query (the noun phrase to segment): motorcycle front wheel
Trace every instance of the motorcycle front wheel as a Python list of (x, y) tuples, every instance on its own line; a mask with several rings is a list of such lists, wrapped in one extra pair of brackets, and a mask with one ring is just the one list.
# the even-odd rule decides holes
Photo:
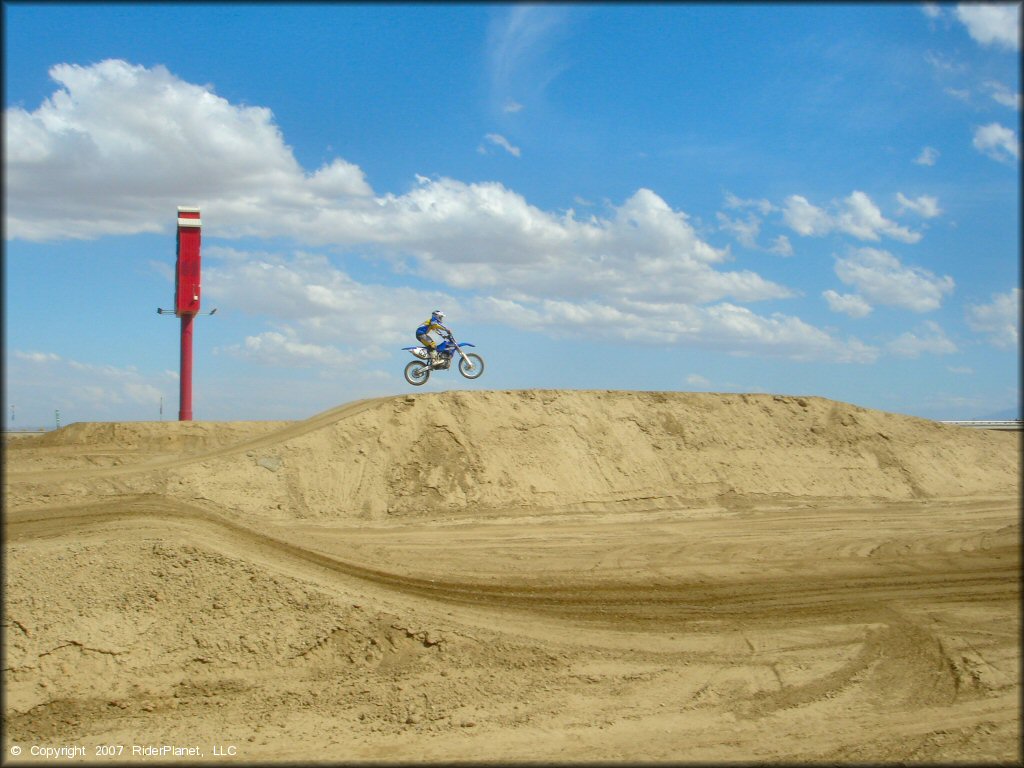
[(419, 386), (424, 384), (428, 380), (430, 373), (430, 368), (429, 364), (418, 360), (415, 360), (408, 363), (404, 370), (404, 376), (407, 382), (414, 386)]
[[(465, 358), (460, 359), (459, 364), (459, 371), (466, 379), (475, 379), (482, 375), (484, 368), (484, 361), (477, 353), (468, 353)], [(466, 364), (468, 359), (470, 364)]]

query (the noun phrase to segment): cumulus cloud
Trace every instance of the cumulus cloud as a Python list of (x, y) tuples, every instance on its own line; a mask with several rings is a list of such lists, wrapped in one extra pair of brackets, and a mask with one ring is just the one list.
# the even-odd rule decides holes
[(374, 195), (359, 168), (338, 158), (312, 174), (302, 171), (266, 109), (233, 106), (207, 88), (185, 83), (161, 67), (149, 69), (113, 60), (86, 68), (61, 64), (51, 72), (62, 88), (35, 112), (8, 108), (8, 145), (16, 149), (7, 155), (7, 236), (34, 239), (84, 237), (170, 229), (184, 189), (189, 200), (201, 205), (205, 228), (221, 237), (291, 237), (313, 246), (364, 247), (411, 256), (420, 268), (457, 287), (502, 284), (522, 290), (563, 278), (577, 294), (605, 287), (621, 291), (677, 291), (694, 301), (749, 300), (786, 297), (791, 292), (750, 272), (727, 272), (713, 268), (727, 256), (699, 239), (684, 213), (673, 210), (651, 190), (639, 190), (604, 218), (552, 214), (527, 203), (522, 196), (494, 181), (470, 184), (451, 179), (419, 177), (406, 194)]
[(1009, 3), (988, 4), (978, 3), (960, 3), (955, 10), (955, 17), (965, 25), (971, 38), (985, 46), (991, 45), (1013, 50), (1020, 50), (1020, 17), (1021, 3)]
[(938, 324), (932, 321), (927, 321), (914, 332), (906, 332), (890, 342), (886, 346), (888, 352), (898, 357), (917, 358), (924, 354), (951, 354), (958, 351), (956, 344), (949, 338)]
[(862, 240), (879, 240), (881, 234), (908, 243), (917, 242), (922, 236), (918, 233), (912, 232), (885, 218), (879, 209), (864, 192), (855, 191), (844, 200), (842, 209), (837, 216), (836, 228)]
[(804, 236), (822, 236), (835, 231), (850, 235), (860, 240), (879, 241), (883, 235), (903, 242), (912, 243), (919, 241), (921, 237), (920, 233), (911, 231), (884, 217), (879, 209), (867, 194), (860, 191), (854, 191), (840, 202), (832, 201), (831, 212), (811, 204), (804, 196), (792, 195), (786, 199), (783, 209), (783, 218), (786, 224), (797, 233)]
[(944, 296), (954, 289), (954, 279), (949, 276), (938, 277), (924, 268), (904, 266), (897, 257), (887, 251), (870, 248), (862, 248), (852, 252), (849, 256), (836, 258), (835, 272), (842, 282), (855, 287), (865, 299), (876, 304), (900, 307), (917, 312), (925, 312), (939, 309)]
[(998, 103), (1019, 111), (1021, 108), (1021, 94), (1012, 92), (1005, 84), (997, 81), (986, 81), (983, 86), (989, 91), (991, 98)]
[(347, 197), (364, 198), (372, 193), (359, 168), (339, 159), (307, 175), (286, 146), (268, 108), (235, 106), (215, 95), (210, 87), (185, 83), (162, 66), (149, 68), (109, 59), (89, 67), (60, 63), (48, 73), (60, 88), (32, 113), (16, 106), (5, 109), (6, 224), (8, 237), (41, 240), (164, 231), (173, 226), (176, 206), (202, 200), (206, 220), (229, 225), (259, 218), (289, 220)]
[[(309, 174), (297, 163), (267, 108), (234, 106), (207, 87), (183, 82), (162, 67), (146, 68), (111, 59), (89, 67), (61, 65), (50, 71), (60, 88), (35, 111), (7, 108), (7, 236), (39, 240), (172, 230), (177, 204), (199, 204), (206, 229), (222, 239), (290, 237), (303, 248), (327, 247), (336, 255), (355, 252), (468, 294), (464, 309), (488, 320), (516, 304), (515, 318), (547, 333), (592, 335), (595, 328), (616, 328), (617, 337), (643, 341), (671, 340), (747, 354), (763, 351), (792, 358), (867, 362), (878, 353), (855, 339), (841, 340), (790, 315), (759, 315), (739, 303), (792, 297), (794, 292), (751, 271), (725, 268), (730, 253), (702, 240), (685, 212), (674, 209), (652, 190), (640, 189), (619, 204), (585, 217), (543, 211), (500, 183), (419, 177), (404, 194), (375, 194), (358, 166), (338, 158)], [(361, 284), (325, 256), (300, 251), (283, 256), (209, 248), (204, 289), (209, 297), (243, 312), (255, 306), (270, 326), (220, 351), (249, 359), (339, 365), (351, 354), (373, 355), (406, 338), (420, 317), (409, 318), (404, 308), (456, 304), (443, 293)], [(831, 228), (897, 236), (901, 231), (855, 194), (825, 219)], [(757, 214), (774, 209), (769, 202), (735, 200)], [(787, 239), (778, 238), (776, 248), (792, 253)]]
[(938, 199), (932, 196), (922, 195), (915, 199), (911, 199), (899, 192), (896, 194), (900, 207), (898, 213), (902, 214), (906, 211), (910, 211), (924, 218), (933, 218), (939, 216), (942, 212), (938, 205)]
[(423, 180), (419, 187), (406, 195), (382, 200), (377, 214), (384, 219), (366, 232), (367, 239), (382, 231), (415, 257), (422, 270), (460, 288), (501, 288), (542, 295), (556, 289), (564, 297), (585, 297), (596, 293), (626, 296), (671, 296), (688, 301), (709, 302), (728, 297), (744, 301), (789, 297), (793, 292), (750, 271), (723, 271), (715, 268), (728, 254), (705, 243), (697, 234), (685, 213), (671, 209), (655, 192), (642, 188), (604, 218), (577, 219), (572, 211), (558, 217), (528, 204), (522, 196), (497, 183), (467, 184), (450, 179)]
[(783, 211), (783, 217), (787, 225), (797, 233), (804, 236), (823, 236), (834, 229), (834, 223), (830, 216), (823, 210), (811, 204), (805, 197), (798, 195), (792, 195), (786, 199)]
[(969, 305), (966, 309), (966, 320), (969, 327), (973, 330), (987, 335), (993, 345), (1006, 348), (1017, 347), (1021, 320), (1020, 298), (1022, 291), (1018, 288), (1014, 288), (1005, 293), (994, 293), (989, 304)]
[(996, 122), (976, 128), (974, 132), (973, 145), (976, 149), (992, 159), (1002, 162), (1009, 163), (1019, 161), (1020, 149), (1016, 131), (1006, 127)]
[(776, 236), (768, 247), (762, 249), (757, 242), (765, 216), (776, 213), (780, 210), (767, 199), (743, 199), (730, 192), (725, 192), (725, 207), (731, 210), (746, 211), (745, 217), (731, 216), (724, 212), (718, 212), (716, 216), (721, 230), (729, 233), (744, 247), (754, 250), (765, 250), (785, 256), (790, 256), (794, 253), (787, 237), (783, 235)]
[(259, 363), (276, 367), (340, 367), (352, 364), (357, 358), (343, 352), (334, 346), (317, 344), (301, 341), (294, 330), (288, 328), (287, 332), (268, 331), (254, 336), (247, 336), (242, 345), (232, 345), (216, 350), (237, 357), (252, 360)]
[(778, 235), (772, 242), (768, 249), (771, 252), (779, 254), (786, 257), (792, 256), (794, 252), (790, 241), (788, 237), (784, 235)]
[(722, 212), (718, 212), (717, 217), (720, 228), (734, 236), (738, 242), (748, 248), (753, 249), (757, 248), (757, 238), (760, 232), (761, 219), (750, 213), (745, 220), (734, 219)]
[(737, 209), (745, 209), (750, 208), (754, 209), (763, 215), (765, 215), (777, 209), (772, 203), (766, 199), (742, 199), (730, 192), (725, 193), (725, 203), (728, 208)]
[(524, 300), (514, 301), (487, 297), (476, 301), (473, 308), (482, 315), (530, 330), (549, 330), (558, 335), (663, 344), (682, 343), (743, 356), (756, 354), (801, 361), (820, 360), (848, 363), (869, 363), (877, 359), (878, 350), (854, 338), (842, 340), (793, 316), (776, 313), (767, 316), (759, 315), (747, 308), (726, 302), (704, 307), (672, 302), (619, 301), (616, 305), (594, 301), (575, 303), (550, 300), (536, 301)]
[(935, 165), (940, 154), (938, 150), (929, 146), (925, 146), (914, 161), (916, 164), (928, 166), (933, 166)]
[(359, 283), (324, 256), (299, 252), (292, 254), (250, 253), (220, 248), (212, 250), (207, 289), (224, 306), (257, 306), (274, 328), (218, 350), (222, 353), (271, 365), (302, 366), (343, 366), (356, 357), (380, 358), (391, 348), (412, 344), (412, 330), (422, 319), (413, 307), (444, 307), (456, 329), (464, 324), (505, 323), (520, 329), (563, 338), (583, 338), (644, 344), (681, 343), (744, 354), (765, 354), (799, 360), (820, 359), (842, 362), (872, 362), (878, 352), (855, 339), (841, 340), (796, 318), (777, 313), (767, 317), (726, 301), (706, 307), (679, 301), (670, 295), (662, 298), (635, 295), (628, 291), (572, 297), (553, 290), (548, 296), (518, 292), (485, 292), (462, 302), (442, 293)]
[(412, 330), (423, 318), (418, 316), (416, 308), (437, 306), (457, 315), (458, 304), (452, 297), (441, 292), (358, 282), (324, 255), (300, 251), (294, 253), (250, 252), (221, 247), (207, 249), (205, 288), (208, 295), (224, 305), (241, 312), (257, 306), (259, 314), (275, 324), (276, 330), (254, 336), (243, 344), (221, 351), (251, 359), (262, 358), (269, 363), (289, 354), (295, 359), (343, 365), (353, 355), (380, 357), (384, 348), (412, 342)]
[(823, 292), (823, 295), (832, 311), (850, 316), (854, 318), (859, 318), (867, 316), (872, 311), (872, 307), (861, 296), (854, 294), (841, 294), (831, 289)]

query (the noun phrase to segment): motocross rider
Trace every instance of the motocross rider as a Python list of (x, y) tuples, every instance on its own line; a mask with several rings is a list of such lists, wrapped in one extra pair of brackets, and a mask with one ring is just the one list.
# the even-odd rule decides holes
[(427, 348), (429, 361), (432, 366), (437, 361), (436, 343), (429, 335), (429, 331), (442, 331), (449, 334), (452, 332), (442, 324), (446, 314), (439, 310), (435, 310), (431, 314), (430, 318), (422, 323), (416, 330), (415, 334), (418, 341)]

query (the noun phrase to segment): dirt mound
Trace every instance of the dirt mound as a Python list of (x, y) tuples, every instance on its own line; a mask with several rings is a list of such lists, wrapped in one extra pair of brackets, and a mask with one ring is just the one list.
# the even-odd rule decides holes
[(170, 452), (199, 450), (222, 447), (281, 428), (291, 423), (286, 421), (238, 422), (169, 421), (165, 422), (77, 422), (53, 431), (24, 437), (10, 442), (7, 447), (17, 450), (36, 448), (68, 447), (96, 449), (105, 448)]
[(205, 498), (245, 513), (283, 517), (368, 517), (546, 510), (643, 509), (778, 498), (889, 500), (1015, 492), (1019, 473), (1019, 442), (1016, 435), (965, 429), (819, 398), (764, 395), (594, 391), (445, 392), (383, 399), (358, 412), (279, 442), (263, 441), (258, 449), (228, 452), (171, 471), (165, 488), (180, 498)]
[(264, 422), (77, 422), (51, 432), (7, 438), (4, 445), (4, 458), (8, 468), (15, 467), (19, 470), (38, 471), (81, 470), (144, 464), (227, 447), (281, 429), (292, 422), (268, 421)]
[(775, 499), (884, 501), (1015, 493), (1019, 486), (1019, 438), (1016, 434), (966, 429), (814, 397), (735, 394), (600, 391), (529, 390), (431, 393), (360, 401), (296, 422), (75, 424), (39, 439), (65, 444), (77, 459), (108, 468), (105, 473), (38, 474), (38, 485), (22, 474), (25, 462), (10, 477), (8, 503), (16, 506), (45, 490), (46, 503), (73, 503), (84, 495), (165, 494), (185, 501), (206, 500), (246, 517), (339, 519), (558, 511), (633, 510), (719, 505), (732, 507)]
[(32, 762), (31, 745), (72, 745), (84, 758), (136, 764), (134, 753), (111, 757), (110, 745), (196, 745), (201, 758), (231, 754), (236, 761), (304, 763), (339, 754), (357, 762), (737, 762), (1020, 762), (1020, 520), (1018, 435), (954, 427), (816, 398), (674, 393), (522, 391), (410, 395), (355, 401), (293, 423), (78, 424), (46, 437), (54, 444), (5, 451), (4, 753)]

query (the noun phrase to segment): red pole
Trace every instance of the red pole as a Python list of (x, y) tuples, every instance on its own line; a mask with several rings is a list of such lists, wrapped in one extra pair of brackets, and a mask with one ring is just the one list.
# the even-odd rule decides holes
[(200, 310), (201, 234), (201, 222), (199, 208), (179, 206), (177, 224), (177, 255), (175, 297), (175, 314), (181, 318), (180, 389), (180, 400), (179, 421), (192, 421), (193, 319)]
[(181, 342), (180, 365), (180, 402), (179, 421), (192, 421), (192, 359), (193, 337), (193, 321), (195, 316), (191, 314), (181, 315)]

